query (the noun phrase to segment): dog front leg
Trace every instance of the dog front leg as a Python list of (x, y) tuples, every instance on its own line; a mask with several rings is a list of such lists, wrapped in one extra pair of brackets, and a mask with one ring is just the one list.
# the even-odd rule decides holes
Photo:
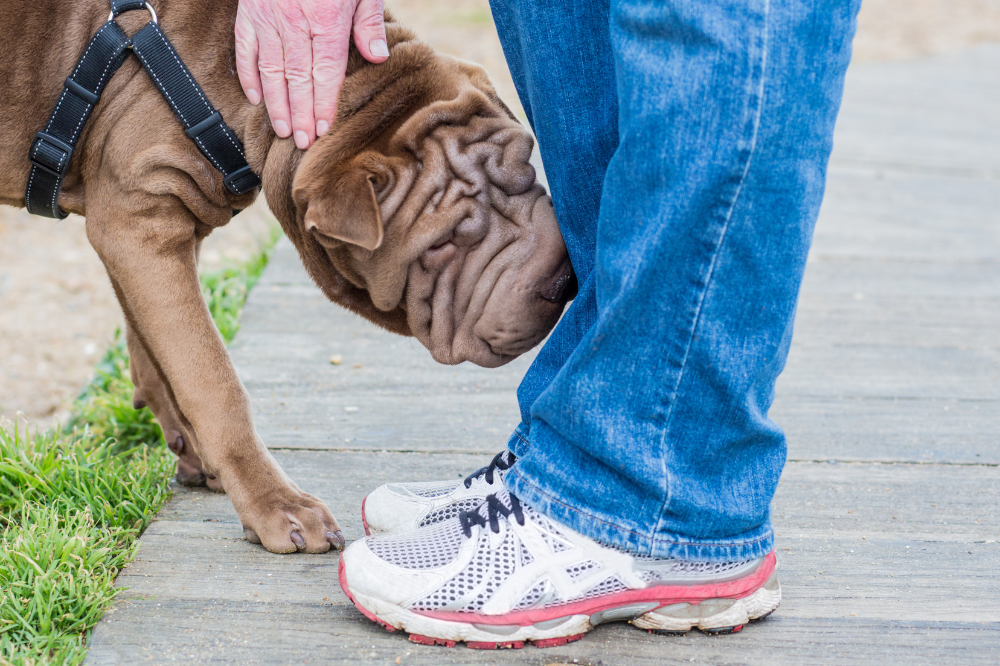
[(195, 223), (185, 211), (179, 210), (153, 218), (135, 218), (113, 211), (89, 212), (87, 227), (89, 239), (104, 263), (130, 326), (130, 349), (139, 350), (139, 373), (155, 372), (167, 401), (158, 405), (164, 415), (175, 409), (173, 424), (191, 431), (190, 441), (208, 476), (215, 476), (232, 501), (249, 539), (274, 552), (326, 552), (332, 546), (341, 547), (344, 541), (336, 520), (320, 500), (301, 491), (283, 472), (257, 435), (253, 425), (249, 399), (236, 374), (202, 296), (196, 271)]
[(160, 426), (167, 445), (178, 458), (176, 478), (183, 485), (191, 487), (206, 486), (217, 492), (225, 492), (219, 478), (207, 474), (197, 452), (201, 448), (192, 427), (183, 416), (161, 371), (152, 360), (147, 349), (133, 328), (126, 323), (126, 339), (129, 350), (131, 379), (134, 385), (133, 405), (136, 410), (149, 407)]

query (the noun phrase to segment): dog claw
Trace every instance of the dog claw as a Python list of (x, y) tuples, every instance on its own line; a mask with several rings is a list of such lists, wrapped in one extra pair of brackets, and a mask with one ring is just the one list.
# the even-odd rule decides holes
[(297, 531), (293, 531), (290, 533), (290, 537), (294, 544), (299, 548), (303, 548), (305, 545), (305, 541), (301, 535)]
[(243, 529), (245, 537), (250, 543), (258, 544), (258, 545), (262, 543), (261, 540), (255, 531), (249, 528), (245, 527)]
[(335, 550), (342, 550), (346, 544), (343, 534), (339, 529), (335, 532), (326, 531), (326, 539)]

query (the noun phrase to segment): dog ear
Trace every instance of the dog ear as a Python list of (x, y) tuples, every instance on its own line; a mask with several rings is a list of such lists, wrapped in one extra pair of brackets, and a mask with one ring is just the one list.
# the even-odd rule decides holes
[(325, 236), (359, 246), (370, 251), (377, 249), (383, 243), (383, 221), (373, 182), (374, 175), (364, 169), (354, 168), (309, 200), (304, 222), (307, 232), (316, 229)]

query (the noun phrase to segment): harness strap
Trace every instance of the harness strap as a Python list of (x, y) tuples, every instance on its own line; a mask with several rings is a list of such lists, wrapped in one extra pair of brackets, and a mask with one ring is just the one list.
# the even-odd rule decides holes
[(63, 220), (67, 215), (58, 206), (58, 196), (82, 130), (108, 82), (127, 57), (130, 40), (115, 22), (109, 21), (93, 37), (72, 75), (66, 81), (63, 90), (44, 130), (35, 135), (29, 154), (32, 164), (26, 191), (26, 207), (30, 213)]
[(127, 57), (130, 48), (134, 51), (156, 86), (182, 124), (187, 134), (213, 166), (225, 176), (225, 187), (234, 194), (243, 195), (261, 186), (261, 181), (248, 165), (241, 142), (210, 102), (157, 23), (155, 19), (129, 39), (113, 19), (123, 12), (147, 8), (145, 0), (110, 0), (112, 17), (94, 36), (65, 87), (44, 131), (37, 134), (29, 152), (32, 165), (25, 196), (27, 209), (31, 213), (63, 220), (67, 215), (58, 207), (58, 196), (82, 130), (108, 82)]
[(146, 6), (146, 0), (111, 0), (112, 17), (116, 17), (123, 13), (128, 11), (144, 9)]
[(158, 25), (151, 22), (134, 35), (132, 50), (138, 57), (155, 84), (182, 124), (189, 138), (194, 141), (202, 153), (216, 169), (225, 175), (225, 187), (234, 194), (241, 195), (251, 191), (261, 185), (261, 181), (248, 165), (241, 143), (232, 130), (224, 121), (221, 114), (211, 104)]

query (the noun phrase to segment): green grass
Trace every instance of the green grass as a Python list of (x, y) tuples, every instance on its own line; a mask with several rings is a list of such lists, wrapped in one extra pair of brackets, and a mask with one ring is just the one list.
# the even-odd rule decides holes
[[(149, 411), (132, 409), (127, 349), (120, 332), (95, 369), (95, 377), (75, 402), (69, 424), (64, 429), (39, 432), (20, 423), (0, 422), (0, 665), (77, 664), (84, 660), (89, 633), (120, 591), (113, 587), (114, 578), (135, 553), (139, 536), (169, 496), (168, 481), (174, 470), (174, 458), (163, 444), (161, 431)], [(275, 229), (254, 258), (244, 265), (229, 267), (203, 275), (201, 285), (214, 320), (227, 344), (236, 335), (245, 298), (259, 278), (281, 233)]]

